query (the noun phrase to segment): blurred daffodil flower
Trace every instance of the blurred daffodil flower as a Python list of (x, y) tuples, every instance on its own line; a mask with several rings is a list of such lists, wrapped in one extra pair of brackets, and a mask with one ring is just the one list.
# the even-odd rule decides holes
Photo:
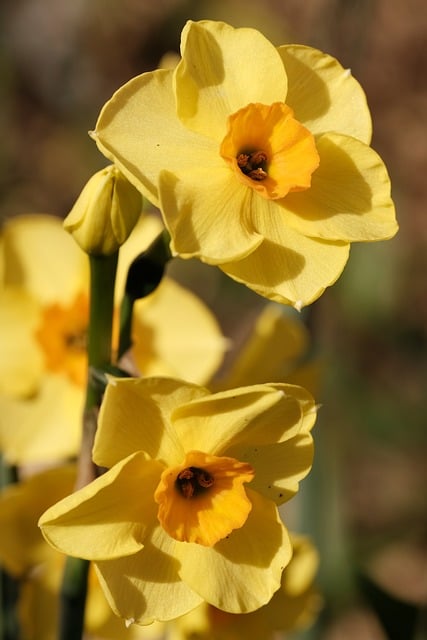
[(140, 75), (119, 89), (103, 108), (92, 136), (100, 149), (161, 212), (171, 236), (171, 251), (185, 258), (195, 257), (214, 265), (267, 298), (299, 308), (319, 297), (339, 277), (348, 258), (350, 242), (383, 240), (392, 237), (397, 230), (388, 174), (380, 157), (370, 148), (371, 120), (364, 93), (358, 82), (334, 58), (313, 48), (295, 45), (274, 46), (258, 31), (247, 28), (235, 29), (223, 22), (206, 21), (186, 23), (181, 36), (181, 59), (175, 69), (160, 69)]
[[(59, 597), (65, 558), (46, 543), (37, 525), (38, 519), (45, 509), (55, 502), (72, 492), (78, 471), (73, 464), (36, 474), (15, 485), (8, 486), (0, 495), (0, 563), (11, 575), (20, 580), (20, 587), (18, 603), (18, 617), (22, 635), (27, 640), (53, 640), (57, 637), (59, 617)], [(106, 600), (94, 570), (91, 568), (89, 574), (87, 609), (85, 617), (85, 632), (99, 638), (114, 640), (153, 640), (162, 638), (160, 625), (154, 625), (143, 630), (134, 626), (127, 629), (124, 624), (112, 611)]]
[(268, 603), (256, 611), (246, 614), (232, 614), (216, 609), (210, 605), (204, 603), (189, 613), (168, 624), (166, 628), (166, 640), (237, 640), (274, 640), (278, 631), (287, 632), (308, 627), (315, 619), (322, 605), (322, 598), (314, 583), (319, 562), (317, 550), (307, 537), (292, 535), (293, 555), (291, 561), (282, 574), (281, 586)]
[[(310, 339), (308, 330), (297, 314), (290, 309), (276, 303), (268, 302), (259, 313), (251, 327), (250, 333), (222, 375), (215, 379), (211, 387), (216, 390), (227, 389), (235, 387), (268, 382), (280, 382), (284, 381), (302, 386), (310, 391), (316, 397), (318, 393), (321, 364), (318, 358), (309, 356)], [(295, 315), (291, 315), (291, 310)]]
[(121, 616), (130, 622), (145, 624), (155, 620), (166, 621), (186, 613), (204, 601), (224, 611), (240, 613), (252, 611), (267, 603), (280, 586), (283, 568), (290, 562), (292, 551), (287, 531), (280, 519), (277, 507), (295, 495), (300, 481), (310, 470), (313, 451), (310, 431), (317, 416), (312, 396), (302, 388), (284, 384), (256, 385), (213, 394), (204, 388), (166, 377), (142, 379), (112, 379), (107, 388), (101, 409), (93, 453), (95, 463), (110, 470), (84, 488), (51, 507), (39, 520), (43, 534), (54, 547), (67, 554), (93, 560), (111, 606)]
[[(0, 449), (10, 463), (42, 462), (74, 455), (78, 450), (81, 434), (81, 420), (87, 372), (86, 335), (88, 320), (88, 292), (89, 278), (87, 257), (64, 230), (58, 217), (43, 215), (28, 215), (15, 218), (6, 223), (2, 234), (1, 255), (3, 266), (3, 277), (0, 289)], [(146, 375), (158, 374), (181, 376), (198, 383), (205, 383), (221, 363), (226, 344), (214, 317), (199, 299), (169, 278), (164, 278), (157, 290), (135, 304), (133, 334), (135, 346), (132, 356), (137, 372)], [(148, 245), (163, 227), (155, 216), (144, 216), (120, 251), (116, 291), (117, 304), (123, 294), (127, 269), (133, 258)]]

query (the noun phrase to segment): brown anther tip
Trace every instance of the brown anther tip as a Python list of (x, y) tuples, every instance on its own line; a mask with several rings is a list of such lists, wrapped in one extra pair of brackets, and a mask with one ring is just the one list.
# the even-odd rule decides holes
[(247, 167), (250, 155), (241, 153), (237, 158), (237, 163), (240, 168), (242, 168)]
[(258, 168), (251, 171), (247, 174), (249, 178), (250, 178), (256, 181), (260, 181), (264, 180), (267, 176), (267, 174), (262, 168)]
[(184, 498), (189, 499), (199, 494), (210, 487), (214, 484), (214, 477), (206, 470), (195, 467), (189, 467), (182, 470), (178, 475), (176, 479), (176, 487)]

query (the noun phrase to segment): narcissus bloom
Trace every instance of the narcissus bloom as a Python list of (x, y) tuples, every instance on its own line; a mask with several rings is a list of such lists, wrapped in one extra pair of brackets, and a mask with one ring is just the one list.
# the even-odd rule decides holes
[(279, 382), (285, 380), (289, 383), (298, 384), (309, 390), (313, 395), (317, 396), (319, 384), (320, 363), (318, 359), (308, 357), (309, 341), (309, 334), (299, 315), (293, 310), (273, 302), (268, 302), (258, 315), (251, 329), (249, 336), (237, 353), (229, 368), (210, 386), (217, 390), (225, 389), (252, 384), (262, 383), (267, 380), (271, 382)]
[[(44, 215), (26, 215), (12, 219), (4, 226), (0, 252), (3, 265), (3, 275), (0, 288), (0, 448), (10, 463), (37, 462), (72, 456), (78, 450), (81, 434), (81, 418), (86, 382), (86, 335), (89, 303), (88, 298), (89, 274), (87, 257), (64, 230), (58, 217)], [(165, 278), (156, 292), (135, 304), (133, 334), (135, 345), (133, 356), (138, 370), (145, 375), (157, 374), (181, 376), (198, 383), (205, 383), (220, 364), (226, 345), (215, 319), (202, 302), (169, 278)], [(116, 292), (117, 302), (121, 300), (127, 268), (133, 258), (146, 247), (162, 228), (161, 221), (149, 216), (143, 218), (120, 251)]]
[(316, 414), (312, 396), (302, 388), (283, 384), (257, 385), (214, 394), (201, 387), (168, 378), (111, 380), (103, 400), (93, 454), (94, 462), (110, 470), (89, 485), (50, 508), (39, 521), (43, 534), (54, 547), (68, 554), (93, 560), (112, 608), (128, 621), (146, 624), (154, 620), (170, 620), (189, 611), (205, 601), (222, 610), (235, 613), (252, 611), (267, 603), (280, 585), (283, 568), (289, 563), (292, 552), (287, 531), (280, 519), (277, 507), (297, 492), (299, 480), (309, 471), (312, 458), (312, 439), (310, 433)]
[(246, 614), (232, 614), (224, 612), (204, 603), (188, 614), (166, 625), (166, 640), (235, 640), (274, 640), (278, 631), (288, 632), (307, 627), (313, 622), (321, 607), (322, 599), (314, 583), (318, 565), (318, 552), (309, 540), (304, 537), (292, 535), (293, 557), (283, 573), (281, 586), (267, 605), (254, 612)]
[(227, 274), (267, 297), (299, 308), (315, 299), (338, 278), (346, 263), (351, 242), (381, 240), (392, 237), (397, 230), (387, 171), (378, 155), (370, 148), (371, 120), (363, 91), (357, 81), (334, 58), (310, 47), (294, 45), (275, 47), (255, 29), (236, 29), (217, 21), (188, 22), (181, 35), (181, 59), (175, 70), (158, 70), (138, 76), (119, 89), (101, 111), (93, 136), (100, 150), (116, 163), (132, 183), (161, 210), (171, 237), (171, 250), (185, 258), (195, 257), (221, 267)]
[[(59, 596), (63, 574), (65, 557), (50, 547), (43, 538), (37, 524), (40, 515), (52, 504), (72, 492), (77, 476), (77, 469), (73, 464), (39, 473), (3, 490), (0, 497), (0, 563), (12, 576), (20, 580), (18, 607), (18, 615), (22, 636), (27, 640), (55, 640), (57, 636), (59, 617)], [(85, 632), (100, 638), (115, 640), (135, 640), (143, 638), (152, 639), (161, 637), (159, 626), (151, 627), (143, 632), (137, 627), (126, 628), (123, 622), (112, 611), (106, 600), (94, 571), (90, 568), (88, 586), (88, 597), (85, 615)]]

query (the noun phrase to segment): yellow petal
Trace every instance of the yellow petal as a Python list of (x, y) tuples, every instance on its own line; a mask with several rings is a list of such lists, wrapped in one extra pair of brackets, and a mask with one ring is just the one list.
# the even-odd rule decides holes
[(233, 173), (220, 156), (217, 149), (214, 156), (218, 161), (217, 166), (207, 167), (195, 161), (191, 173), (184, 174), (180, 171), (174, 173), (166, 171), (161, 172), (159, 186), (161, 207), (165, 217), (165, 223), (172, 236), (171, 248), (173, 252), (180, 254), (184, 258), (197, 257), (210, 264), (217, 264), (224, 261), (240, 259), (249, 254), (262, 242), (262, 238), (253, 228), (249, 220), (251, 188), (239, 183)]
[(146, 376), (166, 375), (183, 379), (200, 384), (206, 383), (220, 366), (227, 344), (212, 313), (196, 296), (166, 276), (151, 295), (136, 302), (134, 307), (133, 326), (133, 341), (132, 354), (139, 369)]
[(42, 353), (34, 335), (42, 317), (40, 307), (36, 300), (21, 288), (11, 287), (0, 292), (0, 393), (15, 397), (30, 396), (37, 391), (44, 366)]
[(141, 252), (145, 250), (164, 228), (163, 224), (158, 216), (147, 213), (141, 216), (138, 222), (128, 238), (121, 247), (119, 253), (115, 289), (115, 298), (119, 306), (124, 293), (127, 275), (128, 270), (132, 262)]
[(35, 566), (47, 560), (53, 552), (46, 544), (37, 525), (38, 518), (47, 508), (72, 491), (76, 477), (76, 468), (73, 464), (40, 473), (23, 480), (18, 484), (7, 487), (3, 490), (0, 499), (0, 562), (11, 574), (18, 577), (29, 571)]
[(21, 286), (42, 304), (62, 303), (67, 305), (79, 292), (87, 290), (88, 276), (87, 258), (64, 229), (61, 220), (53, 216), (36, 214), (15, 217), (7, 222), (3, 232), (5, 263), (5, 284)]
[(226, 450), (230, 443), (237, 439), (245, 438), (246, 431), (251, 431), (252, 422), (259, 420), (256, 424), (263, 421), (264, 413), (283, 400), (283, 392), (270, 389), (266, 384), (250, 387), (221, 392), (183, 404), (173, 412), (172, 419), (175, 430), (186, 451), (193, 450), (202, 450), (213, 455), (219, 455)]
[(39, 525), (45, 538), (54, 548), (69, 555), (94, 560), (110, 559), (133, 554), (142, 548), (145, 534), (148, 528), (152, 526), (156, 516), (156, 506), (153, 500), (154, 491), (158, 483), (162, 468), (158, 462), (148, 459), (144, 453), (137, 452), (119, 463), (85, 487), (62, 500), (46, 511), (39, 520)]
[(233, 458), (212, 456), (199, 451), (191, 451), (186, 454), (184, 462), (178, 467), (164, 469), (153, 499), (159, 504), (158, 519), (162, 526), (171, 537), (182, 542), (192, 542), (206, 546), (212, 546), (245, 523), (252, 506), (246, 494), (243, 484), (252, 480), (254, 475), (252, 467)]
[(44, 375), (37, 395), (24, 399), (16, 399), (0, 396), (0, 448), (9, 464), (42, 463), (68, 458), (77, 454), (81, 438), (81, 419), (84, 402), (84, 390), (70, 382), (64, 375)]
[[(270, 235), (252, 254), (240, 261), (219, 265), (227, 275), (251, 288), (261, 295), (277, 302), (293, 305), (299, 310), (319, 297), (327, 287), (333, 284), (341, 273), (348, 259), (349, 244), (324, 242), (306, 237), (298, 233), (288, 226), (283, 224), (283, 220), (271, 216), (265, 210), (267, 220), (263, 221), (263, 231)], [(257, 207), (274, 205), (276, 204), (257, 197)], [(280, 216), (280, 208), (276, 213)], [(267, 225), (270, 220), (271, 226)]]
[(301, 432), (310, 432), (316, 422), (317, 412), (317, 408), (312, 394), (303, 387), (296, 384), (273, 383), (268, 385), (282, 391), (286, 396), (294, 398), (298, 403), (302, 411)]
[(289, 194), (281, 203), (286, 221), (296, 230), (308, 236), (330, 240), (339, 240), (348, 242), (384, 240), (392, 237), (397, 231), (398, 227), (396, 221), (393, 202), (390, 196), (390, 180), (381, 158), (368, 146), (354, 138), (333, 134), (326, 134), (317, 139), (317, 147), (320, 157), (320, 166), (313, 176), (311, 188), (305, 192)]
[(97, 572), (105, 594), (110, 605), (117, 615), (140, 624), (149, 624), (154, 620), (168, 621), (186, 613), (201, 603), (203, 599), (189, 587), (178, 575), (179, 563), (175, 557), (177, 545), (188, 545), (176, 541), (166, 534), (160, 526), (153, 530), (150, 540), (146, 539), (144, 549), (132, 556), (118, 559), (113, 561), (96, 563)]
[(160, 170), (169, 170), (173, 172), (178, 169), (192, 173), (196, 165), (207, 166), (210, 158), (218, 155), (216, 146), (212, 140), (198, 135), (185, 128), (177, 117), (172, 84), (172, 70), (157, 70), (134, 78), (117, 91), (109, 101), (104, 105), (92, 136), (101, 152), (114, 162), (131, 183), (139, 189), (153, 204), (158, 205), (158, 193), (157, 186)]
[(291, 561), (282, 574), (282, 586), (274, 595), (270, 602), (264, 607), (246, 616), (235, 617), (234, 628), (244, 637), (250, 637), (251, 629), (257, 628), (264, 629), (264, 634), (256, 637), (268, 637), (277, 630), (290, 631), (305, 627), (312, 623), (321, 606), (321, 598), (313, 584), (318, 563), (317, 553), (310, 541), (299, 536), (291, 535), (293, 554)]
[(215, 388), (232, 388), (247, 385), (283, 380), (290, 367), (295, 363), (295, 359), (302, 355), (308, 346), (308, 332), (302, 322), (298, 322), (283, 310), (283, 306), (272, 303), (268, 303), (262, 310), (257, 319), (248, 339), (239, 352), (237, 357), (224, 377), (218, 381)]
[(209, 394), (208, 390), (182, 381), (164, 378), (146, 378), (142, 379), (112, 379), (107, 388), (101, 408), (93, 453), (94, 461), (101, 466), (110, 467), (136, 451), (144, 451), (152, 457), (165, 462), (167, 466), (180, 463), (184, 456), (182, 446), (171, 423), (170, 415), (176, 407), (195, 398)]
[(305, 125), (312, 133), (317, 134), (332, 131), (355, 137), (369, 145), (372, 132), (371, 118), (363, 89), (348, 69), (344, 69), (338, 61), (331, 56), (313, 48), (301, 45), (285, 45), (279, 47), (278, 51), (283, 61), (288, 78), (288, 89), (286, 103), (295, 110), (295, 117)]
[(282, 588), (289, 596), (297, 596), (302, 594), (306, 589), (310, 587), (314, 580), (319, 566), (319, 553), (308, 537), (297, 535), (292, 535), (292, 543), (294, 551), (292, 560), (282, 578)]
[(251, 484), (251, 488), (277, 504), (280, 505), (287, 501), (298, 491), (299, 483), (310, 471), (313, 459), (313, 441), (310, 433), (301, 433), (286, 441), (276, 444), (258, 445), (247, 445), (241, 444), (234, 446), (227, 451), (228, 454), (250, 464), (256, 471), (254, 480)]
[(252, 503), (252, 509), (244, 526), (234, 531), (225, 539), (220, 541), (212, 548), (190, 543), (178, 546), (175, 551), (182, 564), (179, 573), (185, 582), (209, 603), (220, 609), (234, 613), (243, 613), (254, 610), (267, 603), (280, 585), (282, 569), (289, 563), (292, 553), (289, 537), (273, 503), (247, 488), (248, 496)]
[(213, 21), (192, 22), (188, 21), (182, 32), (181, 49), (182, 58), (176, 69), (175, 76), (175, 88), (178, 114), (184, 124), (193, 130), (220, 141), (226, 133), (226, 118), (251, 102), (260, 102), (267, 104), (274, 102), (285, 101), (287, 87), (286, 74), (276, 48), (259, 32), (253, 29), (245, 28), (236, 29), (225, 23)]

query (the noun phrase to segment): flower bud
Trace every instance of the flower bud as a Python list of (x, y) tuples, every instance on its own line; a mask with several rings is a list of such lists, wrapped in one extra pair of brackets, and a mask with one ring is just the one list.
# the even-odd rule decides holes
[(134, 187), (114, 165), (109, 165), (92, 176), (83, 189), (69, 214), (64, 221), (64, 228), (71, 234), (82, 249), (87, 253), (93, 255), (111, 255), (125, 242), (135, 225), (141, 213), (142, 207), (142, 197), (138, 190)]

